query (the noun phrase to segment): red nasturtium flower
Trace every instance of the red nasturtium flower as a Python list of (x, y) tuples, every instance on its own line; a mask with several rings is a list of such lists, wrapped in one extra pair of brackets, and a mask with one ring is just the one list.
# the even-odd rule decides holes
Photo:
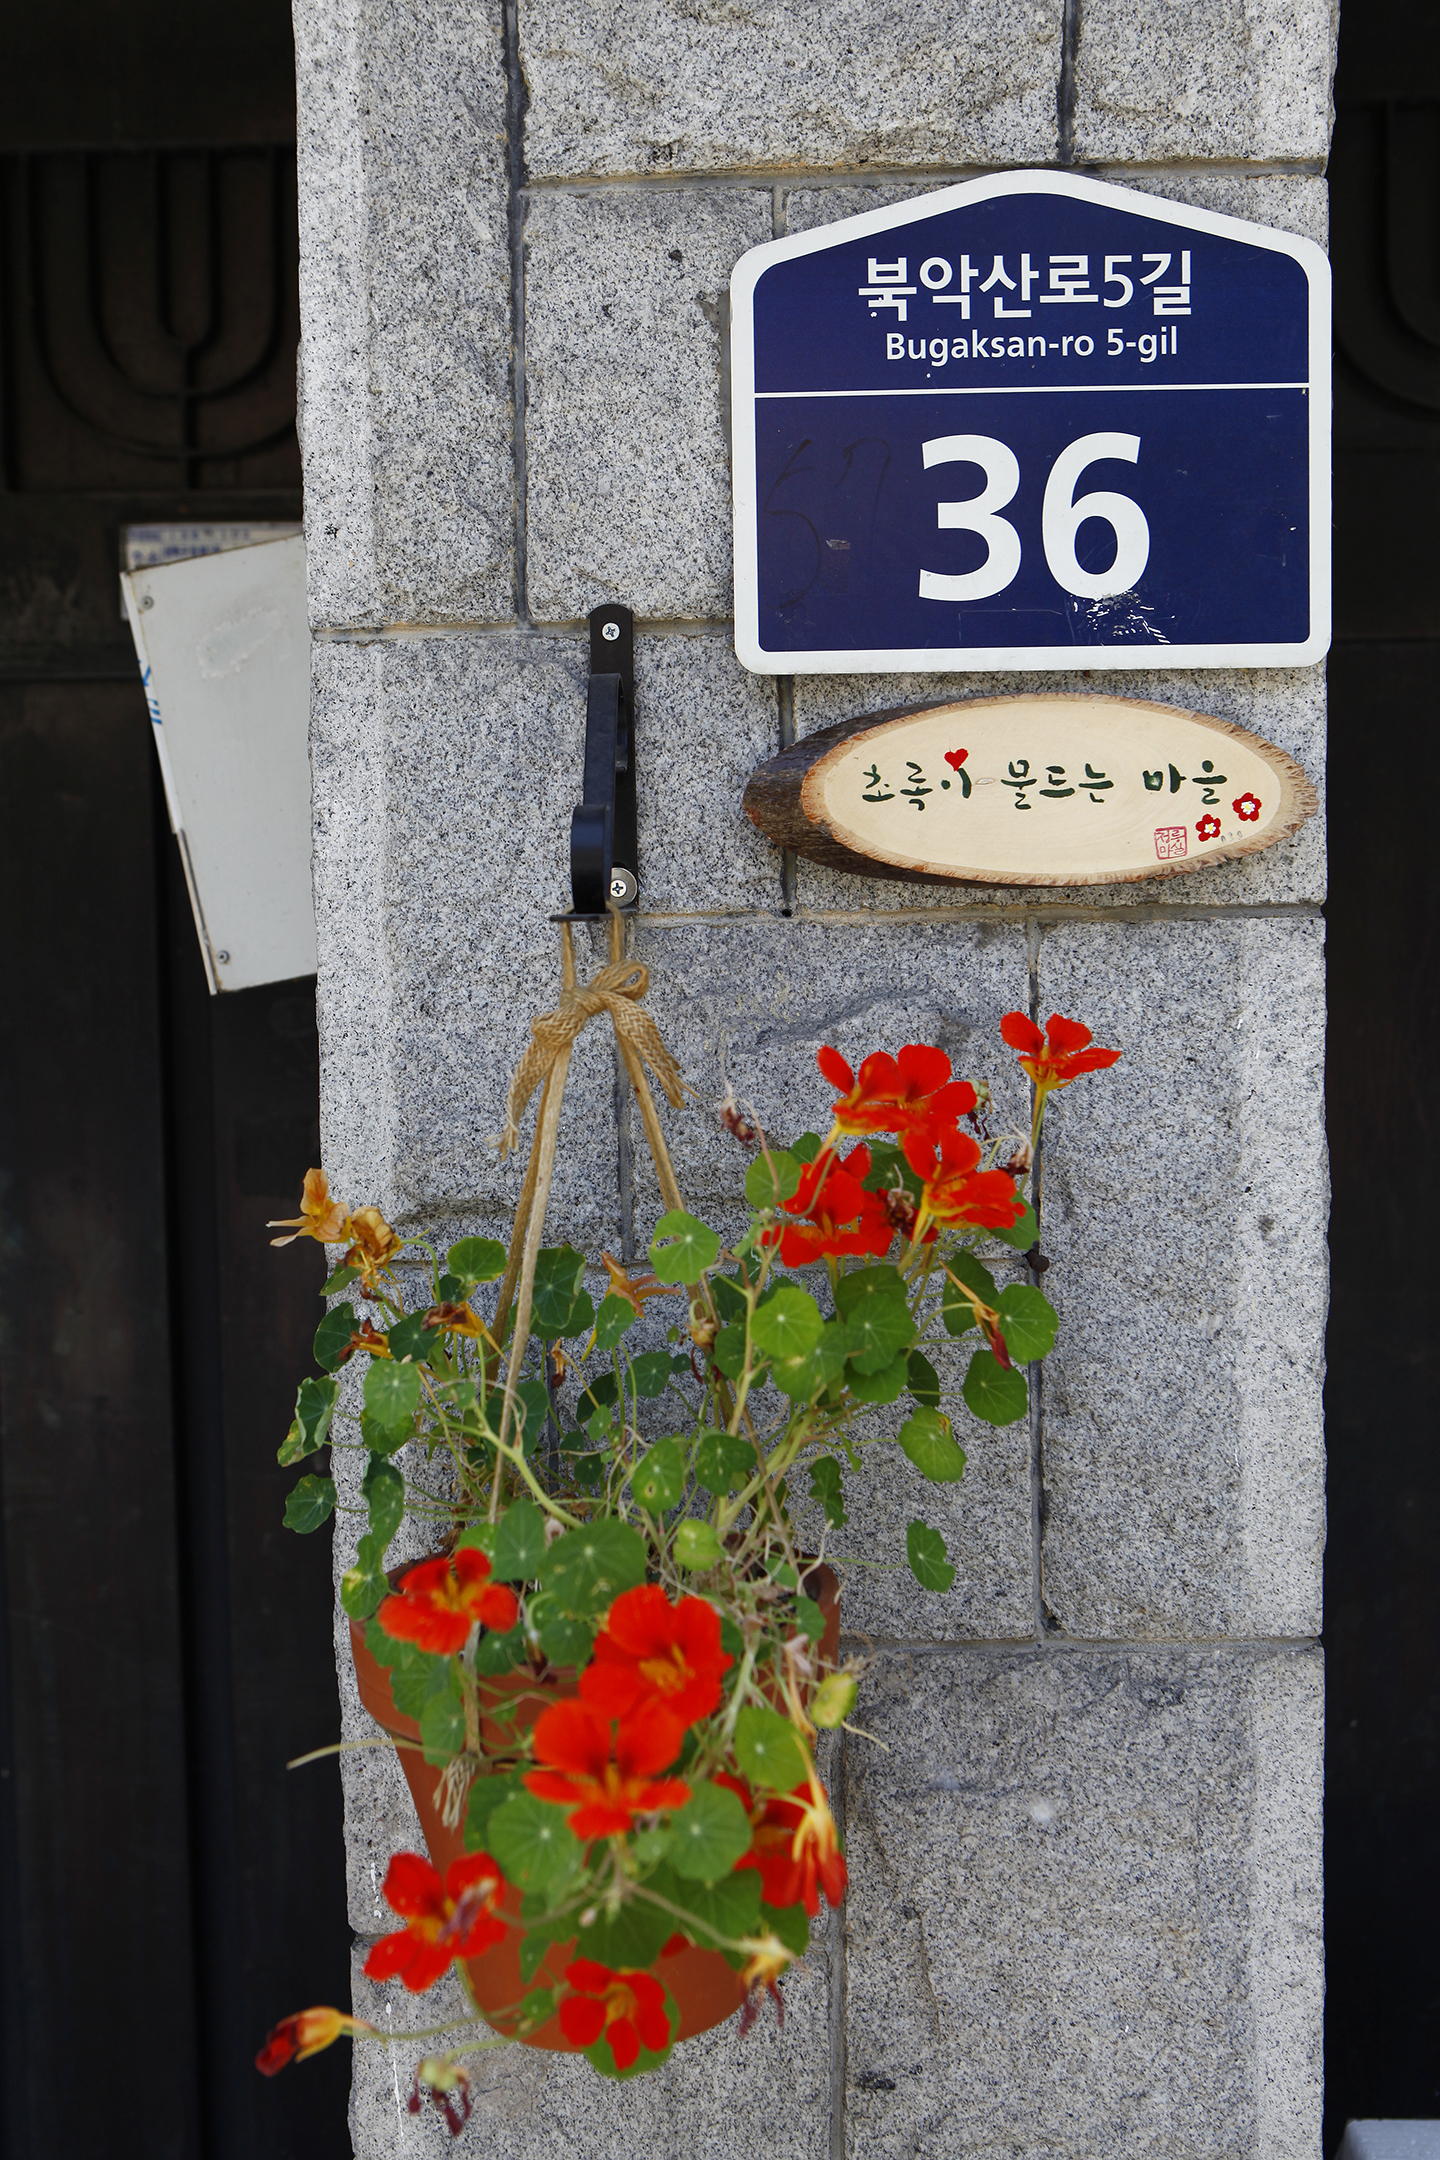
[(568, 1700), (553, 1705), (539, 1717), (533, 1732), (534, 1753), (544, 1768), (526, 1773), (522, 1782), (537, 1797), (574, 1809), (569, 1819), (573, 1834), (584, 1840), (628, 1832), (636, 1816), (683, 1807), (691, 1792), (684, 1780), (655, 1777), (675, 1761), (685, 1734), (680, 1720), (652, 1703), (613, 1724), (611, 1718), (584, 1700)]
[(1092, 1031), (1081, 1024), (1053, 1013), (1047, 1022), (1045, 1034), (1024, 1014), (1016, 1010), (1003, 1017), (1000, 1030), (1003, 1040), (1020, 1054), (1017, 1061), (1031, 1078), (1042, 1097), (1053, 1089), (1066, 1086), (1082, 1075), (1112, 1066), (1122, 1055), (1121, 1051), (1089, 1047), (1093, 1041)]
[(397, 1591), (382, 1601), (377, 1617), (382, 1631), (393, 1639), (410, 1642), (432, 1654), (453, 1655), (462, 1650), (475, 1623), (505, 1634), (516, 1624), (519, 1609), (515, 1595), (508, 1587), (492, 1583), (490, 1559), (475, 1549), (462, 1548), (449, 1557), (442, 1556), (419, 1563), (402, 1578)]
[(930, 1220), (948, 1226), (1011, 1228), (1024, 1214), (1024, 1203), (1009, 1173), (1001, 1169), (976, 1170), (983, 1151), (971, 1137), (945, 1127), (906, 1134), (902, 1143), (909, 1164), (922, 1181), (922, 1192), (912, 1237), (921, 1236)]
[(671, 2038), (663, 1986), (650, 1973), (627, 1969), (614, 1970), (592, 1959), (576, 1959), (566, 1967), (565, 1976), (572, 1991), (561, 2003), (559, 2014), (562, 2031), (577, 2047), (589, 2047), (603, 2035), (611, 2049), (617, 2069), (623, 2071), (635, 2064), (642, 2044), (653, 2053), (663, 2053)]
[(730, 1788), (741, 1800), (752, 1822), (752, 1845), (736, 1864), (737, 1869), (754, 1868), (760, 1872), (764, 1902), (778, 1908), (802, 1902), (809, 1917), (817, 1915), (820, 1888), (833, 1906), (843, 1901), (848, 1885), (847, 1870), (827, 1796), (818, 1778), (804, 1782), (787, 1795), (766, 1794), (756, 1799), (744, 1778), (720, 1772), (714, 1781)]
[(474, 1956), (503, 1938), (507, 1925), (495, 1909), (505, 1881), (497, 1864), (487, 1852), (468, 1854), (450, 1864), (443, 1880), (433, 1865), (420, 1855), (402, 1852), (392, 1856), (382, 1889), (387, 1901), (407, 1926), (380, 1939), (371, 1949), (364, 1968), (368, 1977), (381, 1981), (399, 1977), (408, 1991), (423, 1992), (447, 1971), (454, 1958)]
[(622, 1717), (644, 1705), (657, 1704), (687, 1727), (717, 1709), (722, 1697), (722, 1677), (734, 1661), (721, 1647), (719, 1614), (705, 1599), (688, 1595), (672, 1606), (662, 1586), (646, 1583), (617, 1596), (595, 1641), (593, 1660), (581, 1674), (579, 1685), (582, 1700), (610, 1717)]
[(895, 1057), (880, 1051), (863, 1060), (857, 1077), (835, 1048), (825, 1045), (816, 1055), (821, 1074), (842, 1093), (833, 1108), (832, 1141), (838, 1133), (902, 1132), (929, 1120), (953, 1121), (976, 1107), (976, 1093), (968, 1082), (951, 1080), (951, 1062), (943, 1051), (926, 1045), (904, 1045)]
[(267, 1227), (289, 1229), (293, 1235), (270, 1241), (274, 1247), (286, 1246), (302, 1235), (311, 1237), (322, 1243), (340, 1243), (351, 1234), (351, 1221), (348, 1211), (330, 1196), (327, 1175), (320, 1167), (308, 1169), (303, 1180), (301, 1214), (296, 1218), (268, 1222)]
[(256, 2058), (256, 2067), (267, 2076), (275, 2075), (292, 2060), (304, 2060), (332, 2044), (343, 2033), (368, 2034), (379, 2037), (377, 2027), (327, 2006), (317, 2006), (288, 2017), (274, 2027)]
[(870, 1149), (859, 1144), (841, 1161), (828, 1149), (804, 1168), (797, 1192), (781, 1205), (782, 1212), (798, 1219), (793, 1226), (775, 1227), (765, 1233), (765, 1243), (779, 1243), (781, 1260), (788, 1267), (801, 1267), (826, 1255), (859, 1254), (880, 1257), (892, 1244), (896, 1230), (882, 1193), (866, 1192), (861, 1182), (871, 1169)]

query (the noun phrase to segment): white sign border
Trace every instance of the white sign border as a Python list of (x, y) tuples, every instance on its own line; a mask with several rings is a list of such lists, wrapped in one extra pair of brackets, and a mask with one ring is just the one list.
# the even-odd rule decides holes
[[(744, 668), (762, 674), (1045, 672), (1306, 666), (1324, 658), (1331, 641), (1331, 271), (1325, 252), (1309, 239), (1245, 220), (1067, 172), (1040, 169), (992, 174), (752, 248), (738, 260), (731, 278), (731, 401), (733, 473), (735, 650)], [(758, 280), (772, 265), (851, 240), (911, 225), (964, 204), (1024, 194), (1061, 194), (1288, 254), (1306, 273), (1309, 297), (1310, 637), (1299, 643), (885, 649), (873, 650), (767, 651), (759, 642), (753, 297)]]

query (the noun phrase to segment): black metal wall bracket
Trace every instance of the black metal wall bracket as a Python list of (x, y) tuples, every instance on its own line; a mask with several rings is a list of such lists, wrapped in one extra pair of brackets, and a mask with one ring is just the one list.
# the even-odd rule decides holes
[(582, 803), (572, 812), (570, 851), (572, 919), (606, 919), (608, 901), (623, 909), (635, 906), (639, 893), (635, 753), (635, 713), (632, 612), (624, 606), (610, 605), (595, 609), (589, 616), (590, 650)]

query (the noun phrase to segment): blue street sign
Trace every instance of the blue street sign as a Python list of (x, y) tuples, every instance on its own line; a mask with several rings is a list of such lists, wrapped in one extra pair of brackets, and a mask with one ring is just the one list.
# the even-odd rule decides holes
[(1329, 645), (1329, 266), (1314, 243), (1268, 228), (1065, 173), (1021, 171), (970, 182), (750, 250), (731, 278), (737, 653), (756, 672), (1291, 666), (1316, 661)]

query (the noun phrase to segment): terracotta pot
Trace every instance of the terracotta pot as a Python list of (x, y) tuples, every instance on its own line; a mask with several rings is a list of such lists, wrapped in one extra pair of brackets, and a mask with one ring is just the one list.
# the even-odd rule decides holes
[[(531, 1728), (545, 1707), (578, 1694), (577, 1670), (545, 1666), (539, 1673), (527, 1669), (480, 1681), (481, 1743), (498, 1772), (514, 1760), (517, 1737)], [(659, 1975), (670, 1989), (680, 2016), (676, 2040), (688, 2039), (724, 2021), (741, 2006), (745, 1994), (739, 1975), (720, 1953), (687, 1944), (661, 1958)], [(520, 1932), (515, 1930), (480, 1956), (461, 1961), (474, 2004), (498, 2031), (505, 2032), (526, 1989), (519, 1971)], [(414, 1746), (396, 1750), (418, 1815), (431, 1862), (443, 1873), (465, 1850), (462, 1823), (451, 1829), (441, 1819), (435, 1797), (440, 1774)], [(377, 1663), (365, 1644), (364, 1624), (350, 1621), (352, 1654), (362, 1703), (375, 1722), (394, 1738), (419, 1742), (419, 1723), (395, 1708), (388, 1670)], [(805, 1590), (820, 1605), (825, 1624), (820, 1646), (821, 1662), (832, 1666), (838, 1654), (839, 1584), (832, 1570), (822, 1562), (805, 1576)], [(559, 1984), (574, 1952), (573, 1942), (549, 1948), (530, 1986)], [(558, 2015), (522, 2038), (523, 2044), (558, 2052), (577, 2052), (561, 2030)], [(521, 1898), (518, 1888), (508, 1884), (500, 1908), (512, 1920), (519, 1919)]]

